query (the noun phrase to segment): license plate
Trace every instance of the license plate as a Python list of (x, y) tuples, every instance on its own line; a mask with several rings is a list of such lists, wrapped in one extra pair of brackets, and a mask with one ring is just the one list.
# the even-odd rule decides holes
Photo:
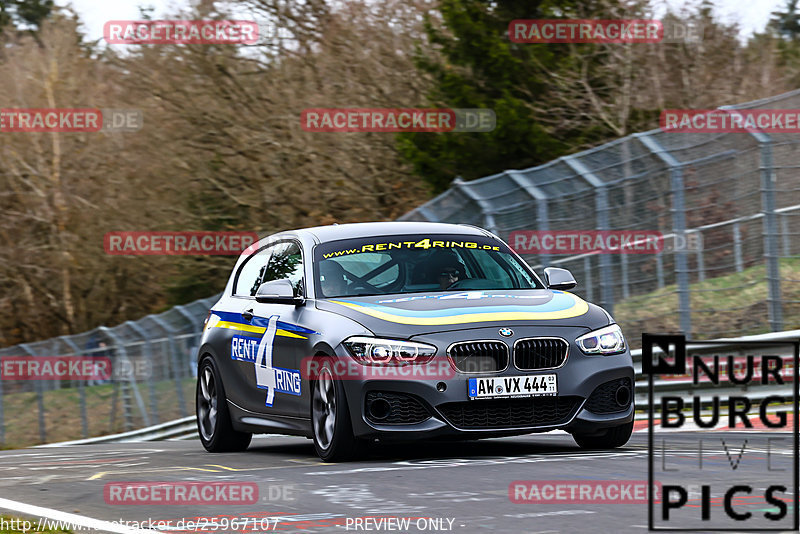
[(468, 395), (470, 399), (513, 397), (549, 396), (557, 396), (557, 374), (544, 374), (540, 375), (514, 376), (497, 377), (468, 378)]

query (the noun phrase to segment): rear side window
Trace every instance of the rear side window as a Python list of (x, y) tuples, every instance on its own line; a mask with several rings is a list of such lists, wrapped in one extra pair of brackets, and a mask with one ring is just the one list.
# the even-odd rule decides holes
[(235, 282), (234, 295), (239, 296), (254, 296), (257, 289), (260, 277), (261, 277), (275, 246), (273, 245), (262, 250), (246, 259), (242, 266), (240, 267), (238, 275)]
[(270, 281), (284, 279), (288, 279), (292, 284), (296, 296), (303, 296), (303, 263), (302, 254), (299, 246), (293, 242), (275, 244), (274, 249), (267, 265), (258, 281), (258, 285)]

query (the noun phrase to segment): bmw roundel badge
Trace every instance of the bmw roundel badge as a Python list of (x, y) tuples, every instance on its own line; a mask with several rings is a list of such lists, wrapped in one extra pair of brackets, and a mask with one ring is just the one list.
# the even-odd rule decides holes
[(498, 330), (500, 335), (505, 337), (509, 337), (513, 335), (513, 331), (509, 328), (502, 328)]

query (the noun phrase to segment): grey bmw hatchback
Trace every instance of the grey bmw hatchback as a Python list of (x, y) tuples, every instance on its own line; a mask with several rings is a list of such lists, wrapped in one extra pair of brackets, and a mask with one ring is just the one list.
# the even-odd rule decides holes
[(323, 461), (337, 461), (356, 458), (371, 442), (393, 440), (469, 439), (519, 435), (560, 429), (571, 433), (579, 447), (618, 448), (629, 440), (633, 427), (633, 363), (622, 331), (607, 312), (569, 292), (577, 283), (566, 269), (546, 268), (543, 281), (501, 239), (479, 227), (435, 223), (388, 222), (333, 225), (284, 232), (262, 239), (239, 256), (220, 300), (209, 310), (198, 355), (197, 422), (201, 442), (209, 452), (246, 450), (254, 433), (277, 433), (309, 437)]

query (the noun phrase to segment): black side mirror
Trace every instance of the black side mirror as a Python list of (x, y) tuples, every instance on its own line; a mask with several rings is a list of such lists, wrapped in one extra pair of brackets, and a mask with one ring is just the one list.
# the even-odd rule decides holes
[(570, 290), (577, 286), (577, 283), (570, 271), (562, 268), (547, 267), (544, 270), (545, 283), (549, 289), (562, 290)]
[(300, 305), (304, 303), (304, 299), (294, 295), (294, 288), (290, 280), (286, 279), (280, 279), (266, 282), (261, 284), (258, 289), (255, 297), (257, 302), (262, 303), (289, 304), (296, 305)]

